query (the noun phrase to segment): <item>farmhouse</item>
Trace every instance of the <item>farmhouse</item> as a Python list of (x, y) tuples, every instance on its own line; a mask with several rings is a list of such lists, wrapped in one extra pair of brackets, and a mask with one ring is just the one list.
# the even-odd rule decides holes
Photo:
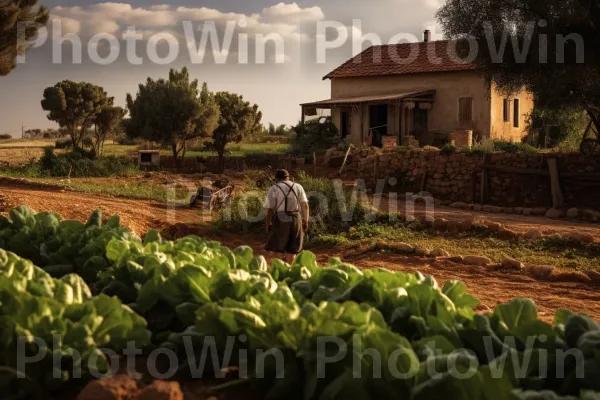
[(533, 107), (533, 97), (525, 90), (507, 97), (493, 85), (488, 84), (472, 63), (463, 61), (456, 53), (455, 41), (430, 41), (430, 31), (425, 31), (423, 42), (378, 46), (373, 46), (346, 62), (323, 78), (331, 80), (331, 99), (302, 104), (302, 117), (319, 115), (321, 110), (330, 110), (334, 122), (343, 137), (353, 144), (363, 144), (373, 131), (375, 139), (382, 136), (395, 138), (399, 142), (406, 142), (408, 138), (418, 141), (421, 146), (447, 142), (449, 134), (460, 131), (472, 131), (474, 138), (488, 138), (520, 141), (525, 134), (526, 126), (526, 117)]

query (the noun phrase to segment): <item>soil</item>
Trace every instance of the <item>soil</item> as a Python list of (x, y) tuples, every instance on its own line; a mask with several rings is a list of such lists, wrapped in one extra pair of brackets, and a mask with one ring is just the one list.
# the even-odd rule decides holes
[[(580, 313), (585, 313), (600, 321), (600, 288), (578, 283), (539, 281), (518, 273), (509, 273), (422, 258), (400, 256), (389, 253), (367, 252), (356, 249), (351, 253), (342, 254), (340, 248), (317, 251), (320, 261), (325, 262), (332, 256), (339, 257), (362, 268), (384, 268), (407, 271), (419, 271), (427, 275), (433, 275), (441, 285), (445, 280), (460, 280), (466, 283), (470, 292), (482, 301), (481, 311), (492, 309), (498, 303), (505, 302), (515, 297), (532, 298), (538, 305), (543, 320), (551, 321), (555, 310), (565, 308)], [(264, 238), (255, 236), (209, 233), (205, 222), (210, 221), (210, 215), (203, 215), (201, 211), (185, 207), (176, 209), (155, 202), (107, 197), (33, 186), (20, 182), (0, 181), (0, 213), (5, 212), (18, 205), (27, 205), (38, 211), (54, 211), (66, 218), (84, 220), (98, 207), (108, 215), (119, 214), (124, 225), (141, 235), (149, 229), (168, 231), (177, 235), (200, 234), (213, 238), (233, 247), (245, 244), (255, 248), (259, 254), (265, 254), (262, 249)], [(475, 213), (481, 216), (508, 226), (513, 230), (524, 232), (533, 229), (556, 232), (576, 231), (589, 233), (600, 238), (600, 226), (552, 220), (541, 217), (527, 217), (498, 214)], [(440, 207), (435, 216), (450, 219), (472, 218), (475, 214), (468, 211)]]

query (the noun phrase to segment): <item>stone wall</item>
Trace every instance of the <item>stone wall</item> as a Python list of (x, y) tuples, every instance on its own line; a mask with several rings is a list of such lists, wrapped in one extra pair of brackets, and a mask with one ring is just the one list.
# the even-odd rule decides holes
[[(368, 187), (375, 188), (379, 179), (387, 180), (386, 190), (400, 192), (420, 192), (423, 184), (424, 191), (431, 193), (434, 197), (442, 200), (480, 203), (481, 185), (484, 160), (486, 165), (499, 166), (512, 168), (527, 169), (528, 174), (488, 169), (486, 204), (517, 207), (552, 207), (551, 187), (548, 172), (548, 159), (557, 158), (561, 186), (567, 206), (581, 206), (600, 209), (600, 158), (586, 158), (577, 153), (563, 154), (546, 154), (528, 155), (517, 153), (497, 153), (485, 155), (480, 153), (457, 151), (451, 154), (443, 154), (438, 150), (416, 149), (407, 150), (398, 148), (359, 159), (355, 167), (358, 176), (366, 181)], [(389, 183), (389, 178), (396, 178), (397, 184)]]

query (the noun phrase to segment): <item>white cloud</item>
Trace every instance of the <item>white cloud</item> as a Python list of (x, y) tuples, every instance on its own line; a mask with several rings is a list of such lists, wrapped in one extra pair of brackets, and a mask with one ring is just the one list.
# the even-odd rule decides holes
[(268, 21), (273, 22), (294, 24), (298, 24), (322, 20), (326, 17), (320, 7), (302, 8), (296, 3), (287, 4), (283, 3), (276, 4), (278, 5), (263, 9), (262, 16)]

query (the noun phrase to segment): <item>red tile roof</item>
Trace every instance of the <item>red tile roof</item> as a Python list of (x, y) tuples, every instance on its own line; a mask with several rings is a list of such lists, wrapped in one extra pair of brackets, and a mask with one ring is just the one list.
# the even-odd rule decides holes
[(351, 77), (415, 74), (422, 73), (464, 71), (475, 70), (475, 65), (461, 60), (456, 54), (455, 42), (446, 40), (442, 41), (397, 44), (393, 45), (373, 46), (348, 61), (327, 75), (323, 79)]

